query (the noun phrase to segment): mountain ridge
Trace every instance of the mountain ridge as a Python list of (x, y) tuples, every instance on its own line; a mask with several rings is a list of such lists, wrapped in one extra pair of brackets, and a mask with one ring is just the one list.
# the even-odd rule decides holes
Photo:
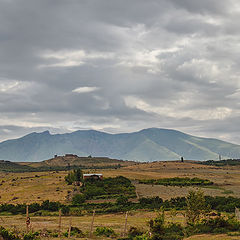
[(212, 138), (206, 138), (193, 136), (174, 129), (154, 128), (148, 128), (135, 132), (114, 134), (93, 130), (80, 130), (69, 133), (59, 134), (51, 134), (48, 130), (40, 133), (34, 132), (17, 139), (7, 140), (0, 143), (0, 159), (8, 160), (17, 162), (42, 161), (51, 158), (56, 154), (61, 155), (68, 153), (76, 154), (79, 156), (95, 156), (108, 157), (118, 159), (140, 161), (153, 161), (176, 160), (182, 157), (189, 160), (217, 160), (219, 155), (229, 158), (239, 158), (240, 154), (240, 145), (235, 144)]

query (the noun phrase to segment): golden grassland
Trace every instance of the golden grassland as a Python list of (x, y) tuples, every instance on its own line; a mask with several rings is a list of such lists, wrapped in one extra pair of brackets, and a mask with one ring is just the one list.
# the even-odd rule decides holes
[[(124, 176), (130, 178), (135, 185), (139, 197), (150, 196), (158, 196), (164, 199), (168, 199), (172, 197), (185, 196), (192, 187), (180, 187), (138, 184), (135, 180), (140, 179), (145, 179), (173, 177), (196, 177), (210, 180), (214, 182), (215, 186), (206, 187), (202, 188), (206, 195), (219, 196), (229, 196), (240, 197), (240, 166), (228, 167), (219, 167), (202, 165), (191, 162), (157, 162), (153, 163), (148, 163), (136, 164), (117, 169), (91, 170), (84, 170), (84, 172), (92, 172), (103, 173), (104, 177)], [(65, 171), (48, 172), (6, 173), (0, 172), (0, 203), (23, 203), (42, 202), (43, 200), (58, 201), (63, 203), (67, 203), (66, 195), (76, 187), (66, 184), (64, 178), (68, 172)], [(123, 232), (125, 214), (107, 214), (105, 215), (96, 215), (95, 220), (94, 227), (101, 226), (108, 226), (113, 228), (119, 235)], [(133, 226), (137, 226), (147, 230), (147, 221), (156, 216), (156, 212), (142, 211), (138, 211), (129, 213), (128, 222), (128, 227)], [(43, 229), (56, 229), (58, 222), (58, 216), (37, 217), (31, 216), (34, 230)], [(11, 228), (25, 229), (25, 216), (17, 215), (19, 216), (0, 216), (0, 225)], [(72, 225), (78, 227), (85, 232), (90, 230), (91, 215), (72, 217)], [(213, 240), (217, 239), (221, 240), (236, 239), (240, 239), (240, 236), (214, 235), (199, 235), (188, 238), (188, 240)], [(62, 223), (63, 231), (67, 230), (69, 223), (69, 217), (63, 217)], [(172, 220), (184, 223), (184, 217), (180, 214)], [(169, 213), (167, 213), (167, 219), (171, 220)]]
[(67, 173), (65, 172), (33, 172), (29, 173), (0, 173), (0, 184), (1, 182), (0, 191), (0, 203), (25, 203), (29, 204), (33, 202), (41, 202), (48, 199), (51, 201), (55, 201), (66, 202), (66, 198), (68, 191), (71, 191), (73, 187), (66, 184), (64, 178)]

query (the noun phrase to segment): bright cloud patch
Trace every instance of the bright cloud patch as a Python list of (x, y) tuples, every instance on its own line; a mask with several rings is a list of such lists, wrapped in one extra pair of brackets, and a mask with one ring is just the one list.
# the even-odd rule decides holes
[(110, 59), (114, 56), (113, 55), (112, 53), (105, 52), (107, 53), (101, 52), (91, 52), (87, 53), (86, 51), (82, 50), (62, 50), (58, 51), (48, 51), (43, 54), (39, 55), (44, 59), (45, 59), (49, 61), (49, 63), (40, 65), (39, 67), (70, 67), (79, 66), (85, 64), (88, 60), (99, 59)]
[(77, 93), (86, 93), (93, 92), (99, 90), (99, 88), (97, 87), (80, 87), (78, 88), (77, 88), (73, 90), (72, 91), (72, 92)]

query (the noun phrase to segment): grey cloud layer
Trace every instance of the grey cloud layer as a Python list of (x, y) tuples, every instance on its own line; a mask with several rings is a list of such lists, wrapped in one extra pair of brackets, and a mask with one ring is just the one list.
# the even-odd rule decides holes
[(240, 128), (237, 123), (240, 113), (239, 109), (240, 89), (238, 53), (240, 49), (239, 43), (240, 31), (238, 25), (240, 18), (240, 5), (237, 0), (204, 0), (200, 1), (186, 0), (133, 0), (129, 1), (101, 0), (43, 0), (39, 1), (27, 0), (1, 0), (0, 8), (0, 140), (19, 136), (35, 130), (51, 129), (55, 132), (70, 131), (80, 129), (91, 128), (113, 132), (133, 131), (141, 128), (152, 127), (174, 128), (198, 135), (216, 137), (240, 143), (238, 135)]

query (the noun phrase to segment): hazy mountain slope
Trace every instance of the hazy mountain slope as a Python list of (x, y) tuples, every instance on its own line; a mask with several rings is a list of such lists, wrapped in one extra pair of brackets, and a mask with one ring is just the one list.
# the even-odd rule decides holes
[(175, 153), (170, 151), (170, 150), (163, 146), (160, 146), (149, 139), (146, 139), (145, 141), (141, 143), (135, 148), (124, 156), (124, 159), (131, 159), (135, 161), (146, 161), (147, 158), (149, 162), (150, 161), (158, 161), (161, 155), (161, 159), (168, 160), (179, 159), (180, 157), (179, 155)]
[(191, 140), (192, 142), (196, 143), (201, 146), (205, 147), (214, 152), (216, 152), (222, 156), (225, 157), (236, 158), (240, 158), (239, 149), (239, 145), (232, 144), (230, 143), (215, 139), (211, 139), (201, 138), (192, 137)]
[(91, 130), (82, 130), (71, 133), (51, 135), (48, 131), (40, 133), (32, 133), (18, 139), (10, 140), (0, 143), (0, 159), (16, 161), (39, 161), (51, 158), (55, 155), (64, 155), (67, 153), (72, 153), (81, 156), (88, 156), (88, 155), (140, 161), (171, 160), (177, 160), (182, 156), (186, 159), (199, 160), (218, 159), (219, 154), (223, 156), (235, 158), (240, 158), (240, 146), (215, 139), (201, 138), (192, 136), (178, 131), (165, 129), (152, 128), (142, 130), (138, 132), (117, 134), (112, 134)]

